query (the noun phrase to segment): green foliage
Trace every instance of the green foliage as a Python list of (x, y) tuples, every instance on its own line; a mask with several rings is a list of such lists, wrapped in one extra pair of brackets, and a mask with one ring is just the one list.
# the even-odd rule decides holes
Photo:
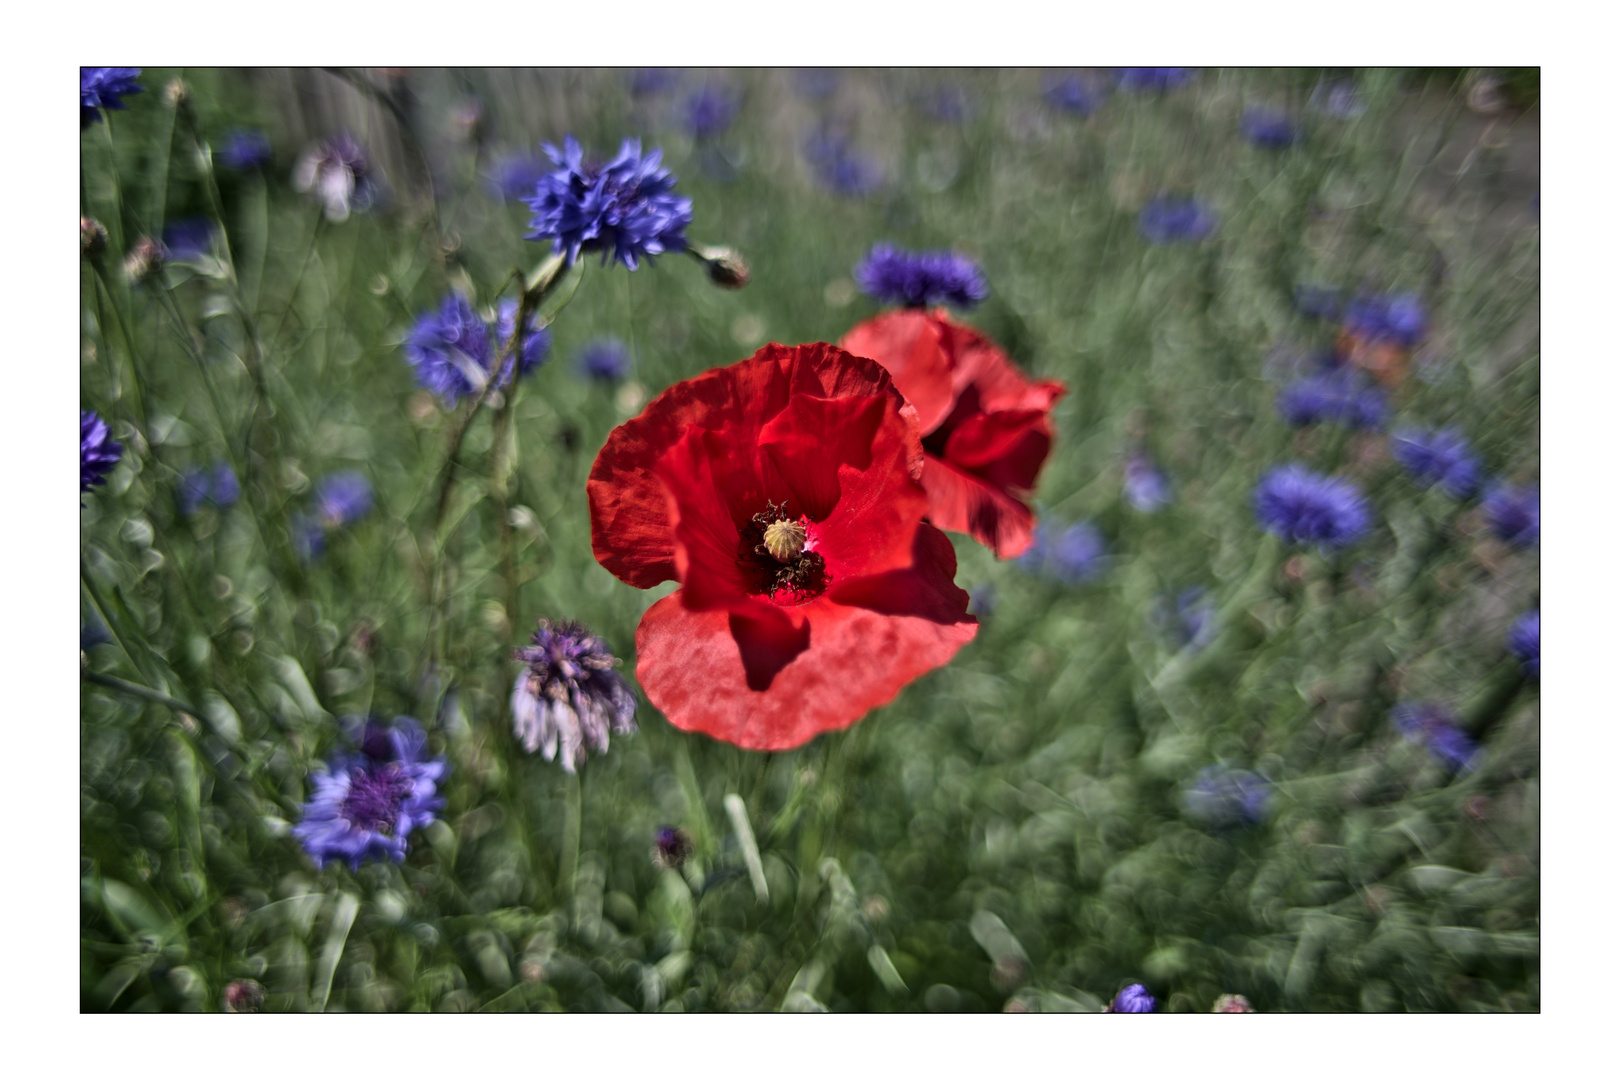
[[(112, 422), (125, 458), (82, 509), (82, 610), (113, 638), (88, 650), (82, 696), (82, 1007), (87, 1010), (217, 1010), (232, 979), (256, 979), (270, 1011), (1094, 1010), (1139, 980), (1170, 1010), (1207, 1011), (1220, 993), (1242, 993), (1262, 1011), (1539, 1009), (1538, 695), (1502, 648), (1508, 625), (1538, 597), (1538, 556), (1490, 541), (1470, 505), (1418, 490), (1390, 460), (1384, 435), (1289, 429), (1273, 410), (1279, 360), (1331, 339), (1290, 307), (1298, 283), (1422, 293), (1434, 327), (1393, 400), (1398, 422), (1464, 427), (1494, 476), (1537, 477), (1539, 240), (1517, 151), (1536, 139), (1533, 113), (1487, 141), (1458, 88), (1381, 70), (1357, 74), (1368, 110), (1352, 121), (1306, 112), (1315, 72), (1209, 71), (1171, 94), (1116, 95), (1089, 119), (1051, 110), (1036, 72), (857, 72), (824, 102), (796, 97), (788, 72), (731, 72), (741, 116), (713, 147), (669, 129), (671, 97), (632, 98), (621, 72), (337, 74), (191, 71), (193, 120), (163, 101), (169, 71), (147, 70), (144, 94), (82, 135), (83, 212), (108, 226), (108, 255), (83, 267), (81, 400)], [(851, 266), (882, 239), (915, 248), (954, 246), (981, 260), (993, 295), (968, 317), (1033, 373), (1069, 383), (1037, 501), (1045, 520), (1096, 520), (1112, 551), (1107, 573), (1089, 586), (1058, 588), (956, 536), (963, 587), (994, 586), (996, 601), (974, 643), (855, 727), (786, 753), (758, 755), (675, 730), (651, 708), (577, 779), (517, 749), (508, 731), (509, 654), (541, 615), (585, 621), (633, 667), (634, 628), (655, 598), (616, 581), (592, 557), (584, 479), (609, 431), (665, 386), (776, 341), (834, 341), (877, 308), (852, 288)], [(751, 285), (724, 292), (681, 255), (633, 273), (588, 262), (551, 294), (552, 360), (505, 399), (477, 412), (441, 489), (448, 438), (462, 421), (418, 389), (399, 348), (415, 318), (454, 288), (489, 306), (550, 250), (523, 239), (528, 213), (485, 187), (494, 154), (571, 133), (600, 153), (635, 131), (661, 146), (694, 205), (693, 240), (735, 246), (752, 266)], [(317, 871), (291, 835), (315, 765), (339, 747), (338, 717), (416, 715), (452, 765), (443, 820), (414, 836), (406, 862)], [(1255, 526), (1250, 491), (1263, 470), (1290, 459), (1355, 477), (1377, 510), (1373, 535), (1338, 558), (1284, 550)], [(286, 179), (316, 116), (345, 116), (385, 166), (385, 208), (332, 225)], [(1260, 771), (1276, 785), (1268, 819), (1245, 831), (1211, 832), (1183, 812), (1184, 785), (1218, 760)], [(845, 121), (888, 172), (878, 195), (846, 200), (817, 188), (798, 151), (810, 125)], [(1488, 749), (1478, 771), (1454, 778), (1389, 727), (1389, 708), (1416, 698), (1450, 703)], [(288, 531), (322, 475), (358, 469), (376, 486), (378, 508), (302, 561)], [(195, 213), (221, 221), (229, 248), (132, 286), (119, 265), (136, 238)], [(1195, 192), (1218, 212), (1220, 228), (1205, 244), (1152, 248), (1138, 238), (1134, 211), (1159, 190)], [(1179, 648), (1150, 618), (1162, 597), (1196, 584), (1218, 605), (1221, 631), (1204, 649)], [(269, 130), (277, 160), (261, 174), (220, 174), (197, 149), (240, 124)], [(1237, 117), (1256, 100), (1290, 106), (1308, 121), (1304, 145), (1278, 154), (1243, 143)], [(240, 503), (183, 517), (175, 501), (180, 472), (224, 459), (243, 481)], [(1122, 451), (1136, 442), (1174, 478), (1174, 503), (1148, 516), (1121, 501)], [(583, 344), (608, 334), (634, 345), (629, 383), (589, 384), (571, 366)], [(976, 107), (964, 123), (933, 120), (916, 104), (925, 90), (962, 85)], [(681, 870), (657, 867), (648, 852), (660, 824), (687, 829), (697, 850)], [(451, 111), (475, 92), (487, 134), (457, 141)], [(718, 152), (736, 172), (723, 183), (702, 165)]]

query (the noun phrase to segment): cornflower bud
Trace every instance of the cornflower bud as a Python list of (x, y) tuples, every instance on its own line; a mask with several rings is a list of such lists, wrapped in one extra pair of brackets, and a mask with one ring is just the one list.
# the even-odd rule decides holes
[(81, 231), (81, 255), (95, 260), (104, 252), (108, 244), (108, 235), (104, 226), (93, 218), (81, 217), (80, 225)]
[(124, 265), (125, 273), (131, 283), (141, 283), (161, 269), (165, 259), (165, 253), (162, 245), (150, 237), (144, 236), (138, 239), (126, 257)]

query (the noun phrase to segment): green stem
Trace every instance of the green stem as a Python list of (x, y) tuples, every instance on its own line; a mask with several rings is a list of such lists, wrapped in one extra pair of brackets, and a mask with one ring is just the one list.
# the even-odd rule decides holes
[(81, 668), (81, 678), (86, 681), (135, 697), (165, 705), (177, 713), (183, 713), (194, 717), (198, 715), (198, 710), (194, 707), (141, 685), (112, 676)]
[(584, 766), (580, 764), (578, 772), (568, 774), (566, 801), (565, 833), (563, 846), (564, 862), (559, 869), (559, 882), (565, 886), (567, 895), (571, 898), (576, 894), (577, 876), (581, 842), (583, 810), (583, 782)]

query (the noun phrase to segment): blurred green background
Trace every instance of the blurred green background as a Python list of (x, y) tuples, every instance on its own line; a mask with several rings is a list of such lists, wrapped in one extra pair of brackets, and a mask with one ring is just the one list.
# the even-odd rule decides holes
[[(86, 1010), (218, 1010), (233, 979), (259, 983), (267, 1010), (1097, 1010), (1128, 982), (1144, 982), (1166, 1011), (1208, 1011), (1220, 993), (1242, 993), (1261, 1011), (1539, 1010), (1538, 693), (1503, 646), (1510, 623), (1539, 600), (1539, 555), (1489, 538), (1474, 504), (1419, 490), (1390, 458), (1386, 433), (1289, 428), (1273, 407), (1278, 388), (1334, 331), (1294, 310), (1297, 285), (1420, 294), (1431, 326), (1392, 399), (1393, 425), (1461, 426), (1495, 478), (1534, 483), (1539, 473), (1539, 116), (1535, 71), (1203, 70), (1167, 92), (1112, 92), (1087, 117), (1059, 107), (1048, 90), (1071, 73), (1030, 70), (677, 71), (145, 70), (140, 93), (81, 135), (82, 211), (107, 225), (110, 251), (81, 274), (81, 404), (107, 418), (126, 450), (109, 483), (82, 496), (82, 619), (113, 639), (86, 647), (81, 709), (81, 1007)], [(508, 657), (541, 616), (585, 621), (633, 668), (639, 615), (673, 585), (642, 593), (614, 579), (591, 557), (584, 477), (609, 431), (665, 386), (774, 342), (834, 341), (880, 308), (853, 287), (852, 266), (879, 240), (969, 253), (984, 267), (991, 298), (965, 316), (1032, 373), (1068, 382), (1036, 501), (1045, 522), (1094, 521), (1110, 551), (1098, 578), (1064, 587), (953, 536), (984, 627), (958, 657), (852, 728), (783, 754), (755, 754), (677, 731), (643, 702), (639, 727), (574, 777), (512, 751), (505, 700), (517, 669)], [(551, 360), (513, 393), (505, 422), (480, 414), (468, 429), (443, 530), (431, 529), (452, 415), (418, 387), (400, 348), (414, 319), (455, 289), (482, 306), (550, 249), (523, 239), (530, 212), (492, 184), (507, 161), (569, 134), (604, 155), (630, 134), (660, 148), (694, 206), (693, 241), (735, 246), (753, 269), (746, 289), (722, 292), (682, 255), (632, 273), (588, 259), (553, 313)], [(443, 821), (414, 836), (407, 862), (317, 872), (291, 835), (314, 765), (342, 747), (337, 717), (415, 715), (453, 764)], [(1290, 460), (1354, 477), (1376, 511), (1373, 534), (1336, 558), (1280, 546), (1256, 526), (1250, 493), (1263, 471)], [(333, 224), (289, 182), (300, 153), (340, 130), (367, 147), (386, 187), (377, 207)], [(357, 469), (376, 487), (376, 509), (304, 562), (288, 538), (316, 480)], [(1261, 773), (1273, 787), (1264, 822), (1215, 831), (1189, 815), (1183, 797), (1199, 770), (1219, 762)], [(1451, 706), (1487, 748), (1479, 769), (1455, 778), (1390, 727), (1390, 708), (1417, 699)], [(119, 265), (140, 235), (217, 213), (231, 257), (178, 262), (132, 286)], [(1151, 247), (1138, 235), (1136, 211), (1157, 193), (1196, 194), (1220, 219), (1204, 243)], [(241, 502), (184, 516), (175, 502), (180, 473), (224, 458), (239, 466)], [(1220, 617), (1209, 644), (1187, 648), (1153, 619), (1167, 596), (1201, 586)], [(1122, 499), (1123, 462), (1133, 446), (1152, 454), (1175, 485), (1170, 506), (1142, 514)], [(609, 335), (631, 346), (632, 372), (612, 386), (580, 377), (580, 349)], [(1247, 143), (1240, 117), (1254, 105), (1287, 110), (1304, 134), (1283, 151)], [(268, 133), (272, 164), (243, 174), (219, 168), (219, 142), (236, 126)], [(689, 830), (697, 851), (683, 870), (659, 869), (648, 849), (664, 824)], [(827, 188), (818, 139), (873, 181), (854, 195)], [(715, 134), (691, 133), (692, 96), (706, 89), (736, 105)], [(725, 795), (742, 798), (766, 887), (755, 891)], [(429, 602), (434, 546), (444, 545), (443, 619)], [(1354, 116), (1323, 107), (1333, 86), (1354, 86)], [(184, 109), (164, 89), (176, 77), (191, 87)]]

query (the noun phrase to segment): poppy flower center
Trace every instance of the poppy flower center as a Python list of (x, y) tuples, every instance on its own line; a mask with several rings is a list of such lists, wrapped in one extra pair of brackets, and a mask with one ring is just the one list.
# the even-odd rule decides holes
[(349, 790), (343, 801), (341, 814), (353, 827), (388, 834), (392, 833), (397, 824), (403, 799), (414, 789), (414, 782), (397, 763), (391, 762), (385, 765), (362, 768), (351, 773)]
[(814, 598), (824, 592), (831, 580), (823, 557), (814, 550), (814, 538), (809, 535), (807, 518), (789, 516), (786, 504), (767, 503), (767, 509), (755, 515), (740, 529), (737, 561), (756, 583), (757, 592), (776, 600), (799, 602)]

